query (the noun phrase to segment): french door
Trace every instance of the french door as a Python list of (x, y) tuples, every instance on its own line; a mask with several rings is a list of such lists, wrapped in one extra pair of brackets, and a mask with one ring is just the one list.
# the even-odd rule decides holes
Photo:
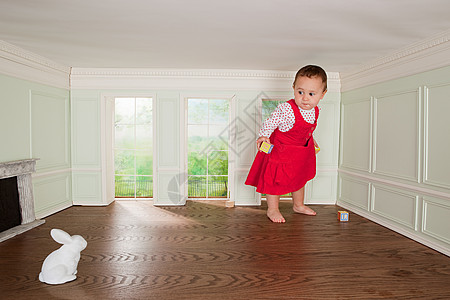
[(153, 115), (152, 98), (140, 97), (115, 97), (114, 120), (114, 143), (113, 147), (114, 155), (114, 165), (115, 199), (149, 199), (153, 198)]
[(186, 98), (186, 136), (187, 188), (187, 197), (191, 199), (206, 199), (210, 200), (219, 199), (229, 199), (230, 184), (229, 169), (231, 155), (230, 154), (230, 106), (231, 99), (211, 98)]

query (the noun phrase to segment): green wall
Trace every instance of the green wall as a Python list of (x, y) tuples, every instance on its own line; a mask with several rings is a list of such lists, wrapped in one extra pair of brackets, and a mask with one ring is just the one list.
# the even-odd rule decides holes
[(450, 146), (450, 119), (448, 115), (450, 108), (450, 66), (349, 91), (342, 93), (342, 100), (339, 191), (338, 204), (424, 243), (442, 252), (450, 254), (450, 160), (448, 153)]
[(70, 127), (69, 90), (53, 87), (0, 74), (0, 134), (0, 141), (1, 145), (0, 160), (2, 162), (33, 158), (38, 158), (36, 166), (36, 172), (33, 176), (33, 183), (36, 214), (37, 218), (50, 214), (70, 206), (72, 202), (71, 196)]

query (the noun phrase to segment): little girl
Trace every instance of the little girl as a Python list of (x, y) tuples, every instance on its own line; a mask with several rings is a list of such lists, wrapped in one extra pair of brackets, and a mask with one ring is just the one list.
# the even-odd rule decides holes
[(283, 223), (286, 221), (278, 209), (280, 196), (292, 192), (294, 212), (310, 215), (316, 215), (315, 211), (304, 205), (304, 187), (306, 182), (314, 178), (316, 171), (315, 142), (312, 135), (316, 127), (319, 111), (317, 105), (327, 92), (327, 74), (320, 66), (309, 65), (300, 69), (297, 73), (293, 85), (295, 98), (279, 105), (271, 115), (263, 124), (256, 142), (259, 149), (263, 141), (274, 145), (272, 151), (267, 154), (261, 151), (258, 152), (249, 173), (245, 184), (255, 186), (257, 192), (266, 194), (268, 208), (267, 215), (272, 222)]

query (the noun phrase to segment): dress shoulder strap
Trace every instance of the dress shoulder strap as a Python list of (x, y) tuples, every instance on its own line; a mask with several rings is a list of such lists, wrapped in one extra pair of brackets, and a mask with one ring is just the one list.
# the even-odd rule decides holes
[(294, 99), (290, 99), (292, 100), (287, 101), (291, 106), (292, 109), (294, 113), (295, 119), (301, 118), (300, 111), (297, 105), (296, 104)]
[(317, 105), (315, 108), (315, 122), (316, 124), (318, 119), (319, 113), (319, 109)]

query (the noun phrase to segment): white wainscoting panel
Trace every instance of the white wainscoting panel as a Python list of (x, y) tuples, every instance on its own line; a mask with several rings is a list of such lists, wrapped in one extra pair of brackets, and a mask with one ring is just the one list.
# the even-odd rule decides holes
[(72, 175), (73, 201), (74, 205), (107, 205), (102, 200), (101, 188), (102, 186), (102, 179), (100, 170), (98, 171), (78, 171), (74, 170)]
[(96, 97), (80, 97), (72, 96), (72, 163), (74, 168), (88, 168), (99, 167), (101, 166), (100, 153), (100, 127), (99, 129), (100, 120), (99, 99)]
[(161, 206), (171, 206), (184, 205), (186, 201), (185, 192), (185, 188), (187, 184), (187, 179), (184, 173), (178, 173), (175, 171), (163, 171), (159, 170), (157, 185), (158, 194), (157, 198), (154, 198), (154, 205)]
[(324, 204), (333, 205), (336, 203), (337, 191), (337, 171), (322, 171), (318, 170), (315, 178), (307, 183), (307, 194), (305, 200), (305, 204)]
[(450, 200), (431, 197), (426, 196), (423, 200), (423, 219), (422, 232), (425, 234), (445, 243), (450, 244)]
[(444, 85), (432, 86), (426, 87), (425, 98), (425, 122), (424, 127), (425, 150), (424, 182), (427, 184), (450, 189), (450, 161), (449, 157), (450, 141), (450, 119), (449, 115), (450, 109), (450, 84)]
[(325, 99), (320, 104), (321, 108), (317, 127), (314, 133), (314, 137), (321, 149), (317, 156), (317, 167), (332, 167), (337, 168), (338, 162), (339, 136), (339, 115), (340, 105), (338, 95), (337, 96), (337, 101), (325, 101)]
[(49, 171), (60, 169), (70, 168), (70, 161), (69, 157), (70, 149), (70, 131), (69, 100), (68, 95), (50, 94), (52, 93), (30, 90), (30, 110), (31, 126), (30, 130), (31, 134), (31, 150), (30, 157), (39, 158), (36, 167), (37, 172)]
[(247, 177), (249, 169), (242, 169), (240, 170), (236, 170), (235, 183), (236, 194), (235, 201), (235, 205), (244, 206), (255, 206), (261, 204), (261, 198), (259, 193), (256, 193), (256, 188), (248, 185), (245, 185), (245, 181)]
[(392, 220), (413, 230), (416, 230), (417, 226), (417, 218), (418, 196), (412, 193), (395, 188), (387, 187), (376, 184), (372, 184), (372, 195), (371, 212), (388, 219)]
[(35, 177), (33, 175), (32, 183), (33, 181), (33, 192), (35, 200), (35, 210), (37, 218), (43, 218), (68, 207), (72, 206), (71, 193), (71, 175), (69, 171), (68, 172), (51, 175)]
[(158, 156), (158, 161), (159, 167), (167, 168), (179, 167), (180, 163), (180, 137), (179, 139), (180, 131), (180, 117), (179, 119), (180, 101), (178, 96), (174, 98), (163, 98), (158, 99), (157, 109), (158, 113), (157, 117), (158, 121), (158, 128), (157, 126), (158, 134), (157, 138)]
[(371, 128), (372, 124), (371, 117), (371, 104), (370, 97), (369, 97), (356, 102), (342, 103), (341, 114), (341, 147), (340, 152), (341, 154), (340, 163), (342, 167), (353, 169), (361, 171), (370, 172), (371, 165)]
[(400, 178), (412, 181), (418, 182), (419, 178), (420, 134), (420, 99), (418, 90), (403, 92), (374, 98), (374, 138), (373, 165), (374, 173)]
[(370, 188), (369, 182), (358, 179), (352, 178), (342, 174), (339, 174), (339, 189), (338, 204), (345, 202), (367, 211), (369, 210)]

